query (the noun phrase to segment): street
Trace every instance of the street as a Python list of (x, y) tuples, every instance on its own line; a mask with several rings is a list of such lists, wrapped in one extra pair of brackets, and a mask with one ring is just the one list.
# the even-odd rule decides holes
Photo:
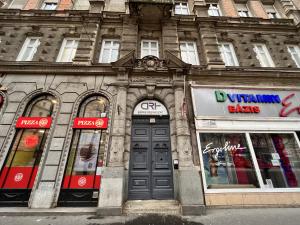
[(300, 208), (262, 208), (250, 209), (244, 208), (242, 209), (208, 209), (205, 216), (183, 216), (183, 217), (167, 215), (154, 215), (150, 214), (142, 215), (135, 215), (111, 217), (100, 217), (93, 215), (65, 215), (53, 216), (55, 215), (47, 216), (31, 215), (25, 216), (18, 215), (0, 216), (0, 225), (300, 225)]

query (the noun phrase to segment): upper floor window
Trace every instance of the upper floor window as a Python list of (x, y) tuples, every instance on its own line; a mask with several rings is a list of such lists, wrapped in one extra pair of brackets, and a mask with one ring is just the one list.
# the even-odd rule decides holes
[(159, 57), (159, 54), (158, 41), (154, 40), (142, 40), (141, 45), (141, 58), (142, 58), (148, 55), (152, 55), (158, 57)]
[(256, 54), (256, 56), (260, 63), (262, 67), (275, 67), (274, 63), (265, 44), (255, 44), (254, 46), (254, 50)]
[(189, 14), (188, 3), (176, 3), (175, 6), (175, 14), (187, 15)]
[(267, 14), (270, 19), (275, 18), (280, 18), (280, 16), (273, 5), (264, 5), (265, 10)]
[(223, 60), (225, 64), (225, 66), (239, 66), (239, 65), (234, 49), (232, 44), (230, 43), (220, 43), (219, 46), (220, 53)]
[(91, 7), (90, 6), (89, 0), (75, 0), (71, 2), (75, 2), (74, 6), (73, 7), (74, 10), (87, 10)]
[(194, 42), (180, 42), (180, 45), (181, 57), (184, 62), (194, 65), (199, 65), (198, 52), (197, 53), (196, 43)]
[(41, 9), (46, 10), (55, 10), (57, 6), (57, 2), (47, 2), (45, 1), (42, 6)]
[(8, 8), (15, 9), (23, 9), (28, 0), (13, 0), (9, 6)]
[(240, 17), (250, 17), (251, 15), (246, 4), (236, 4), (236, 6), (238, 13)]
[(294, 45), (290, 45), (289, 47), (288, 45), (288, 50), (292, 57), (292, 58), (299, 69), (300, 67), (300, 51), (299, 47)]
[(67, 38), (65, 39), (64, 39), (59, 53), (56, 61), (59, 62), (72, 62), (72, 61), (75, 56), (78, 44), (78, 39), (75, 39)]
[(221, 14), (218, 4), (214, 3), (215, 4), (209, 4), (208, 15), (211, 16), (221, 16)]
[(27, 37), (25, 41), (19, 54), (16, 60), (17, 61), (31, 61), (33, 58), (34, 54), (35, 54), (40, 43), (39, 38), (35, 37)]
[(114, 62), (118, 59), (119, 53), (119, 48), (120, 44), (118, 40), (103, 40), (102, 45), (99, 61), (101, 63), (107, 63)]

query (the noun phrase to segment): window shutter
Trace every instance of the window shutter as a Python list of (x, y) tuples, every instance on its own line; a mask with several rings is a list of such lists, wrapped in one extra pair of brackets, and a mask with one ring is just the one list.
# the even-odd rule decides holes
[(73, 8), (73, 9), (78, 10), (88, 10), (90, 6), (89, 0), (77, 0), (75, 3), (74, 7)]

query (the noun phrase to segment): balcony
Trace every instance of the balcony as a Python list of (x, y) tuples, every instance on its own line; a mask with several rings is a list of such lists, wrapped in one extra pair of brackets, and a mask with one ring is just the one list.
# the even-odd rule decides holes
[(129, 4), (130, 14), (136, 16), (137, 16), (144, 21), (152, 22), (156, 22), (164, 18), (172, 16), (171, 15), (171, 11), (174, 4), (174, 0), (129, 0)]

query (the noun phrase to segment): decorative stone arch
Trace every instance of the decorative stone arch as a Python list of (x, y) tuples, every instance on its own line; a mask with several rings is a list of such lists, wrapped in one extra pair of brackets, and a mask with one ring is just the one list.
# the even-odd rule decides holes
[[(7, 96), (4, 92), (0, 91), (0, 118), (2, 118), (4, 112), (6, 107), (7, 107), (8, 102), (7, 100)], [(1, 145), (0, 148), (1, 150)]]
[(55, 183), (55, 187), (53, 199), (53, 206), (54, 208), (57, 204), (62, 184), (67, 163), (71, 145), (73, 133), (73, 124), (74, 120), (77, 116), (80, 109), (81, 104), (87, 99), (94, 96), (102, 96), (106, 98), (109, 103), (108, 118), (109, 119), (107, 133), (108, 134), (105, 140), (105, 152), (103, 161), (105, 166), (106, 165), (109, 152), (110, 135), (112, 127), (113, 110), (115, 103), (112, 95), (104, 90), (97, 91), (91, 90), (83, 93), (77, 98), (74, 104), (71, 115), (70, 122), (64, 142), (60, 161), (57, 175)]
[[(56, 91), (50, 90), (48, 91), (36, 90), (25, 96), (21, 101), (20, 105), (19, 105), (17, 110), (13, 121), (7, 135), (2, 148), (0, 152), (0, 167), (1, 169), (6, 158), (13, 140), (16, 133), (16, 123), (18, 118), (23, 115), (26, 110), (26, 108), (31, 101), (40, 96), (45, 95), (51, 95), (57, 100), (57, 104), (55, 105), (53, 109), (52, 118), (53, 118), (51, 126), (49, 130), (49, 134), (46, 141), (43, 153), (41, 159), (37, 177), (36, 176), (36, 180), (37, 182), (38, 178), (40, 169), (49, 148), (49, 145), (55, 124), (56, 124), (57, 115), (59, 111), (61, 103), (61, 101), (59, 95)], [(34, 190), (35, 186), (36, 186), (36, 181), (32, 189)]]
[(0, 168), (2, 169), (5, 161), (9, 153), (15, 137), (17, 133), (16, 125), (18, 118), (22, 116), (26, 111), (30, 105), (32, 103), (38, 98), (44, 96), (52, 96), (56, 102), (53, 106), (53, 110), (51, 115), (52, 119), (52, 122), (47, 135), (42, 153), (38, 167), (37, 172), (29, 199), (28, 200), (28, 206), (30, 206), (32, 201), (33, 195), (34, 190), (37, 188), (45, 162), (45, 159), (48, 153), (53, 133), (60, 107), (60, 98), (58, 93), (52, 90), (46, 91), (39, 90), (35, 90), (24, 97), (21, 101), (16, 112), (14, 119), (11, 125), (0, 153)]
[[(149, 98), (146, 88), (145, 89), (145, 93), (142, 95), (138, 95), (139, 89), (138, 91), (138, 88), (136, 93), (132, 92), (128, 92), (128, 99), (131, 99), (131, 101), (127, 101), (126, 110), (126, 121), (130, 121), (130, 126), (128, 126), (129, 122), (126, 126), (125, 146), (124, 151), (124, 160), (125, 168), (129, 169), (129, 161), (131, 137), (132, 119), (133, 111), (136, 105), (140, 102), (147, 99), (156, 100), (160, 102), (167, 108), (169, 115), (170, 127), (171, 149), (173, 158), (177, 158), (177, 152), (176, 137), (175, 118), (174, 116), (175, 112), (174, 93), (172, 88), (161, 90), (157, 88), (154, 92), (152, 98)], [(129, 96), (132, 95), (134, 96)]]

